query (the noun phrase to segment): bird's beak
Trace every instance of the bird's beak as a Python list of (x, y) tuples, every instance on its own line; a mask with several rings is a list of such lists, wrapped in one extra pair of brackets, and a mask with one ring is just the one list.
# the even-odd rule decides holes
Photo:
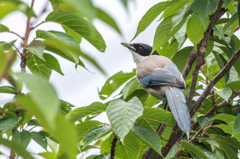
[(121, 43), (121, 44), (129, 49), (129, 50), (136, 51), (136, 50), (132, 44), (126, 43)]

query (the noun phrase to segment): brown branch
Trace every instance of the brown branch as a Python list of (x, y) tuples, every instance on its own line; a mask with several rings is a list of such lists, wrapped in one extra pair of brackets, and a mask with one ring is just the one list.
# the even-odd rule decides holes
[(187, 62), (184, 69), (182, 73), (183, 79), (184, 77), (185, 81), (190, 71), (195, 60), (197, 56), (197, 54), (195, 48), (195, 46), (191, 52), (190, 51), (190, 56), (188, 57)]
[(24, 38), (17, 33), (12, 31), (6, 31), (13, 34), (17, 36), (21, 39), (22, 39)]
[[(216, 106), (210, 109), (205, 115), (207, 117), (211, 115), (215, 112), (223, 107), (232, 105), (228, 102), (224, 100), (224, 101), (219, 104)], [(235, 91), (237, 92), (232, 93), (232, 94), (229, 99), (233, 99), (239, 95), (240, 95), (240, 90)]]
[(187, 103), (188, 107), (190, 107), (193, 97), (196, 91), (196, 85), (199, 72), (199, 71), (201, 67), (205, 62), (204, 58), (205, 56), (206, 51), (208, 43), (209, 37), (211, 33), (217, 19), (219, 13), (223, 4), (223, 1), (221, 0), (220, 1), (218, 5), (217, 11), (211, 16), (211, 20), (209, 24), (207, 29), (204, 34), (204, 38), (198, 43), (197, 48), (197, 52), (199, 56), (198, 57), (197, 63), (193, 72), (192, 75), (192, 80), (189, 95), (188, 95), (186, 103)]
[(240, 48), (232, 57), (224, 67), (210, 82), (201, 95), (198, 99), (194, 104), (190, 112), (190, 116), (192, 117), (201, 105), (205, 98), (206, 98), (213, 87), (224, 75), (230, 71), (230, 69), (238, 59), (240, 56)]
[(114, 135), (114, 138), (111, 144), (112, 144), (111, 149), (111, 159), (114, 159), (115, 153), (115, 149), (117, 141), (117, 135)]

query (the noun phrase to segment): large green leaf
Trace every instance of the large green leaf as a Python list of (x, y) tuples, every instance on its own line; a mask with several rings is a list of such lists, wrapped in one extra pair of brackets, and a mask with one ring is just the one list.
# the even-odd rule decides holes
[(32, 75), (23, 73), (19, 73), (15, 75), (17, 76), (19, 80), (23, 81), (28, 89), (31, 93), (31, 98), (34, 102), (36, 105), (37, 109), (41, 112), (44, 117), (49, 123), (49, 124), (53, 123), (55, 118), (56, 118), (57, 114), (60, 109), (59, 104), (60, 104), (58, 99), (57, 94), (52, 85), (45, 79), (44, 78), (37, 75)]
[(74, 122), (80, 120), (84, 117), (85, 117), (89, 115), (100, 114), (102, 112), (106, 111), (106, 105), (102, 103), (98, 102), (95, 102), (90, 105), (85, 107), (83, 107), (77, 108), (71, 111), (67, 114), (66, 118), (72, 122)]
[(176, 144), (174, 144), (170, 150), (166, 157), (166, 159), (170, 159), (175, 156), (175, 155), (179, 149), (178, 145)]
[(169, 112), (165, 110), (158, 108), (144, 108), (143, 115), (138, 118), (136, 122), (136, 123), (140, 124), (145, 125), (153, 129), (154, 131), (158, 127), (160, 123), (174, 127), (176, 124), (176, 122), (172, 114), (172, 113)]
[(193, 4), (193, 11), (197, 16), (200, 21), (201, 21), (204, 26), (206, 25), (207, 19), (208, 16), (213, 14), (217, 9), (218, 5), (218, 0), (195, 0)]
[(153, 50), (157, 50), (158, 49), (168, 42), (180, 29), (184, 24), (185, 23), (190, 12), (189, 11), (179, 23), (177, 26), (173, 27), (172, 16), (168, 17), (161, 22), (157, 28), (155, 34), (154, 39)]
[(25, 148), (19, 143), (15, 141), (11, 141), (7, 139), (1, 138), (0, 137), (0, 141), (1, 145), (3, 145), (7, 147), (12, 150), (20, 156), (21, 156), (26, 159), (34, 159), (34, 157), (32, 157), (30, 153), (25, 149), (27, 148)]
[(168, 43), (167, 43), (158, 49), (157, 50), (158, 54), (166, 57), (171, 58), (177, 53), (179, 44), (178, 43), (175, 39), (174, 42), (170, 44)]
[(233, 123), (235, 119), (235, 116), (227, 114), (219, 114), (215, 116), (214, 119), (217, 119), (225, 122), (229, 124)]
[[(224, 24), (223, 31), (224, 33), (234, 22), (238, 20), (238, 13), (234, 13), (231, 18), (230, 18), (226, 24), (225, 26)], [(235, 29), (235, 28), (234, 27), (234, 29)]]
[(36, 74), (42, 77), (44, 77), (48, 79), (50, 78), (52, 71), (52, 69), (47, 66), (44, 61), (37, 57), (37, 56), (34, 55), (32, 56), (31, 57), (27, 59), (27, 65), (30, 70), (33, 74)]
[(192, 4), (193, 3), (190, 3), (183, 6), (183, 7), (179, 9), (176, 15), (172, 17), (172, 26), (173, 28), (179, 24), (183, 18), (186, 13), (190, 10), (191, 10)]
[(227, 124), (217, 124), (219, 125), (214, 125), (217, 127), (221, 129), (226, 133), (228, 133), (232, 135), (233, 133), (233, 124), (225, 125)]
[(230, 88), (226, 87), (224, 88), (220, 91), (215, 91), (216, 95), (217, 94), (222, 98), (227, 101), (228, 101), (230, 97), (232, 94), (232, 90)]
[(31, 135), (29, 131), (24, 130), (21, 132), (20, 132), (16, 129), (15, 128), (12, 132), (12, 140), (17, 142), (23, 146), (23, 148), (26, 148), (28, 145), (31, 139)]
[(0, 24), (0, 32), (8, 32), (9, 30), (10, 29), (6, 26), (2, 24)]
[(0, 93), (6, 93), (13, 94), (17, 94), (17, 90), (13, 87), (9, 86), (3, 86), (1, 87), (0, 88)]
[(18, 118), (16, 117), (7, 117), (0, 119), (0, 129), (1, 133), (5, 133), (9, 131), (13, 128), (18, 124)]
[(107, 133), (111, 130), (111, 127), (107, 125), (103, 125), (96, 127), (92, 129), (85, 134), (83, 138), (83, 148), (84, 148), (89, 144), (93, 142), (93, 141), (97, 139), (103, 135)]
[(81, 141), (86, 133), (90, 130), (102, 124), (102, 123), (98, 121), (91, 120), (89, 121), (80, 122), (79, 124), (75, 125), (75, 126), (77, 133), (78, 141)]
[(236, 134), (240, 133), (240, 114), (239, 114), (234, 121), (233, 126), (233, 135), (238, 135)]
[(117, 142), (115, 150), (115, 153), (118, 158), (131, 159), (135, 159), (138, 154), (139, 148), (140, 150), (141, 143), (140, 139), (134, 134), (130, 131), (126, 136), (124, 140), (124, 144)]
[(191, 40), (195, 47), (197, 46), (197, 42), (198, 43), (203, 39), (205, 30), (204, 27), (204, 26), (198, 19), (194, 13), (188, 21), (187, 26), (187, 34), (190, 40)]
[[(62, 32), (54, 31), (49, 31), (37, 30), (36, 33), (36, 37), (39, 38), (45, 39), (45, 41), (43, 43), (48, 46), (52, 47), (58, 50), (59, 50), (64, 53), (71, 59), (73, 59), (77, 64), (79, 61), (79, 57), (81, 53), (81, 51), (78, 43), (74, 38), (67, 34)], [(48, 50), (47, 47), (46, 49)], [(50, 49), (49, 51), (51, 51)]]
[(99, 50), (102, 52), (104, 52), (106, 47), (105, 43), (101, 35), (96, 29), (88, 20), (83, 17), (79, 15), (77, 15), (71, 12), (65, 11), (61, 10), (63, 11), (54, 11), (49, 14), (46, 19), (46, 21), (50, 21), (58, 23), (74, 31), (79, 34), (93, 45)]
[(108, 106), (106, 110), (107, 115), (112, 127), (113, 131), (115, 132), (122, 142), (123, 142), (125, 136), (127, 135), (134, 125), (135, 120), (140, 116), (141, 116), (143, 111), (143, 107), (141, 103), (137, 97), (133, 97), (130, 101), (126, 102), (120, 99), (113, 100)]
[(31, 135), (34, 140), (41, 146), (46, 150), (47, 150), (47, 140), (45, 136), (40, 132), (31, 132)]
[(122, 34), (118, 26), (112, 17), (108, 14), (99, 8), (96, 8), (97, 14), (97, 18), (101, 20), (110, 26), (114, 29), (120, 34)]
[(185, 149), (190, 151), (194, 153), (204, 159), (208, 159), (208, 158), (202, 150), (198, 147), (192, 144), (185, 141), (181, 141), (181, 149)]
[(234, 138), (220, 136), (216, 136), (215, 138), (214, 136), (214, 139), (219, 145), (229, 158), (234, 159), (238, 159), (238, 156), (237, 155), (231, 147), (232, 146), (238, 149), (240, 149), (240, 143)]
[(104, 100), (105, 99), (107, 98), (114, 92), (123, 84), (130, 79), (136, 75), (136, 71), (135, 68), (132, 72), (128, 73), (124, 73), (121, 71), (117, 73), (111, 77), (107, 80), (99, 93), (100, 98)]
[(163, 11), (167, 8), (171, 6), (171, 5), (176, 3), (178, 2), (168, 1), (164, 1), (166, 2), (161, 2), (155, 5), (148, 10), (145, 14), (140, 21), (138, 25), (137, 32), (136, 32), (134, 37), (131, 41), (133, 40), (143, 31), (153, 22), (153, 20), (157, 18), (161, 13)]
[(139, 124), (135, 124), (132, 129), (132, 132), (138, 136), (139, 136), (141, 140), (142, 140), (149, 146), (154, 150), (160, 154), (161, 156), (161, 147), (160, 149), (161, 144), (161, 140), (159, 136), (155, 131), (148, 127), (144, 125)]
[(32, 9), (25, 3), (21, 1), (17, 0), (1, 0), (0, 3), (0, 8), (1, 12), (0, 15), (0, 19), (1, 19), (8, 14), (14, 11), (18, 10), (22, 12), (28, 16), (28, 17), (32, 17), (35, 16), (35, 15)]

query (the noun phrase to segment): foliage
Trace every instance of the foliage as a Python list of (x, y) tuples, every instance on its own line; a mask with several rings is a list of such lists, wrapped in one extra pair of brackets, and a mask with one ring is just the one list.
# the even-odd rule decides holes
[[(132, 40), (144, 31), (156, 18), (160, 16), (153, 41), (153, 49), (157, 50), (159, 54), (170, 58), (179, 68), (186, 80), (187, 89), (183, 90), (189, 106), (192, 119), (192, 128), (189, 139), (177, 127), (171, 112), (164, 110), (164, 104), (149, 95), (139, 84), (135, 77), (136, 69), (129, 73), (119, 72), (109, 78), (99, 92), (99, 97), (104, 101), (100, 102), (94, 102), (90, 105), (72, 110), (73, 105), (58, 98), (56, 90), (48, 81), (53, 70), (64, 76), (56, 56), (57, 55), (77, 65), (85, 68), (82, 58), (88, 61), (103, 73), (106, 73), (95, 60), (87, 54), (81, 51), (80, 45), (83, 38), (101, 52), (105, 51), (107, 45), (101, 35), (92, 23), (93, 19), (99, 19), (106, 23), (114, 29), (121, 35), (121, 31), (113, 18), (102, 10), (94, 6), (92, 1), (62, 0), (51, 0), (53, 10), (44, 21), (32, 27), (30, 22), (35, 15), (33, 8), (34, 0), (30, 6), (21, 1), (15, 0), (1, 0), (0, 5), (0, 19), (12, 12), (18, 10), (24, 13), (27, 18), (26, 35), (22, 37), (4, 25), (0, 23), (0, 33), (5, 32), (17, 35), (22, 41), (22, 49), (16, 49), (16, 40), (9, 42), (0, 41), (0, 80), (6, 79), (12, 86), (0, 86), (0, 93), (14, 94), (12, 102), (5, 103), (0, 112), (0, 130), (2, 135), (0, 139), (1, 144), (11, 149), (10, 157), (15, 159), (18, 155), (27, 158), (34, 158), (26, 148), (32, 140), (44, 148), (47, 152), (37, 154), (47, 159), (76, 158), (76, 156), (94, 148), (101, 149), (101, 154), (89, 156), (88, 158), (117, 158), (128, 159), (156, 156), (170, 158), (182, 157), (187, 158), (238, 158), (238, 150), (240, 150), (240, 107), (239, 103), (240, 85), (240, 63), (239, 56), (240, 41), (235, 33), (239, 28), (239, 1), (229, 0), (176, 0), (160, 2), (149, 9), (139, 22), (137, 30)], [(48, 22), (54, 22), (62, 26), (65, 32), (60, 32), (53, 29), (47, 30), (35, 30), (35, 39), (29, 42), (29, 35), (40, 25)], [(105, 111), (111, 124), (101, 123), (93, 118)], [(20, 58), (22, 73), (16, 73), (11, 67), (17, 58)], [(187, 38), (192, 42), (192, 46), (182, 47)], [(23, 84), (28, 88), (28, 93), (22, 93)], [(36, 127), (41, 127), (42, 131), (32, 131)], [(32, 73), (24, 73), (27, 66)], [(127, 7), (127, 0), (122, 0), (123, 5)], [(111, 96), (120, 90), (116, 97)], [(225, 14), (225, 19), (221, 16)]]

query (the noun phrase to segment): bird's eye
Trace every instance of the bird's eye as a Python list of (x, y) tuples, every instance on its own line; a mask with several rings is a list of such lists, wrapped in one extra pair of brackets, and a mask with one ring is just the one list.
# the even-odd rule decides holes
[(141, 46), (139, 46), (139, 50), (142, 50), (144, 48)]

